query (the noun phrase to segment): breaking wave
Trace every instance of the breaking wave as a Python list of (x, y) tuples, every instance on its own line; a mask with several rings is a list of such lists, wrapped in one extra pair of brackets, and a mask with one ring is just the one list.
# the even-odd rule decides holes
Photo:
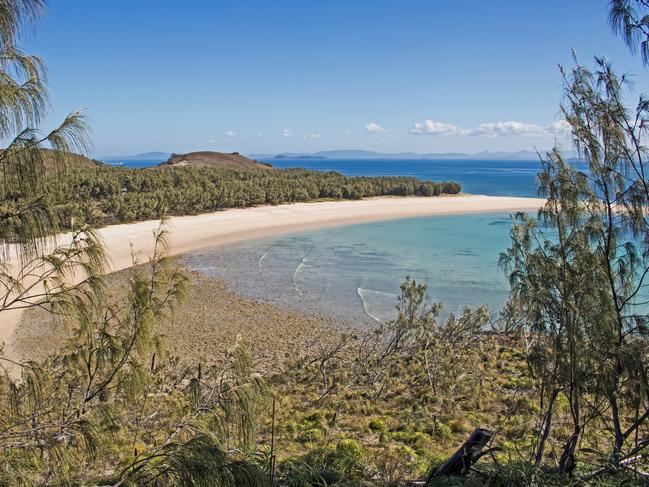
[(262, 264), (263, 260), (267, 257), (267, 253), (264, 253), (258, 260), (258, 264), (259, 274), (262, 275), (263, 275), (262, 268)]
[(380, 323), (386, 322), (392, 319), (396, 316), (395, 307), (396, 301), (398, 296), (395, 294), (358, 287), (357, 292), (361, 300), (365, 313), (372, 319)]
[(301, 262), (296, 268), (292, 275), (292, 283), (293, 287), (299, 295), (304, 295), (304, 291), (302, 290), (298, 287), (296, 279), (301, 270), (302, 270), (309, 267), (311, 267), (307, 264), (308, 260), (305, 256)]

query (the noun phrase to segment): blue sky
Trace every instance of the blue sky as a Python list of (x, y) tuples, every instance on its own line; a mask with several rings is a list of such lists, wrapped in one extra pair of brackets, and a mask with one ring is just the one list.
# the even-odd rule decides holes
[(583, 62), (590, 62), (594, 54), (609, 57), (619, 69), (635, 74), (635, 91), (641, 92), (649, 79), (638, 58), (631, 56), (622, 42), (611, 34), (606, 23), (606, 0), (548, 0), (538, 1), (498, 0), (320, 0), (254, 0), (222, 1), (114, 0), (103, 2), (76, 0), (50, 0), (48, 11), (36, 31), (23, 39), (22, 48), (45, 58), (49, 70), (53, 110), (50, 125), (73, 109), (85, 108), (92, 121), (95, 155), (122, 155), (155, 150), (182, 152), (202, 150), (257, 152), (315, 151), (337, 148), (359, 148), (389, 152), (406, 151), (427, 152), (542, 149), (550, 147), (557, 136), (560, 81), (557, 64), (571, 65), (570, 49), (575, 49)]

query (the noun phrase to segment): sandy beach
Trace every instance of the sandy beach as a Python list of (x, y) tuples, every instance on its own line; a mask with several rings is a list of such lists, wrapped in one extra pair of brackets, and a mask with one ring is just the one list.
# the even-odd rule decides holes
[[(209, 247), (213, 247), (268, 236), (273, 236), (306, 230), (386, 220), (427, 216), (508, 211), (536, 211), (545, 200), (532, 198), (461, 195), (462, 196), (374, 198), (356, 201), (335, 201), (289, 204), (242, 209), (232, 209), (207, 214), (169, 218), (167, 227), (170, 233), (171, 254), (177, 255)], [(153, 249), (153, 232), (159, 225), (159, 220), (109, 226), (100, 230), (110, 261), (110, 271), (118, 271), (133, 266), (132, 250), (136, 250), (139, 262), (145, 262)], [(0, 341), (5, 342), (5, 355), (17, 359), (13, 349), (14, 336), (22, 312), (18, 310), (8, 310), (0, 318)], [(61, 235), (58, 239), (58, 245), (65, 245), (70, 235)]]
[[(241, 209), (230, 209), (214, 213), (170, 218), (168, 224), (172, 254), (177, 255), (204, 248), (223, 245), (256, 238), (286, 234), (299, 231), (377, 221), (425, 216), (507, 211), (536, 211), (545, 200), (532, 198), (461, 195), (463, 196), (377, 198), (355, 201), (340, 201), (288, 204)], [(100, 230), (110, 257), (113, 272), (132, 266), (131, 248), (135, 249), (144, 261), (151, 252), (153, 243), (152, 233), (159, 225), (159, 220), (129, 224), (115, 225)]]

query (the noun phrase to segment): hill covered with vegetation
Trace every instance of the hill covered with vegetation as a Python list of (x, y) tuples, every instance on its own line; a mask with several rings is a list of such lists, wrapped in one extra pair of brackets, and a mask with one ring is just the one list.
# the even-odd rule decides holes
[(201, 151), (182, 154), (172, 154), (170, 158), (158, 166), (163, 167), (199, 167), (222, 168), (243, 170), (252, 169), (268, 169), (272, 166), (266, 163), (261, 163), (241, 155), (237, 152), (229, 153), (223, 153), (211, 151)]
[(67, 154), (62, 158), (56, 151), (49, 149), (42, 149), (43, 164), (46, 171), (63, 170), (69, 170), (92, 169), (102, 167), (103, 163), (101, 162), (82, 155), (73, 153)]

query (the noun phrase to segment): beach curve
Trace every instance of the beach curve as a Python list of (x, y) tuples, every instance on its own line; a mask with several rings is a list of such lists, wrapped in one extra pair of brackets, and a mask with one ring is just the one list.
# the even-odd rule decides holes
[[(169, 232), (170, 254), (178, 255), (210, 247), (216, 247), (242, 241), (315, 229), (345, 226), (363, 223), (429, 216), (496, 212), (537, 211), (546, 200), (536, 198), (472, 195), (453, 196), (421, 197), (382, 197), (354, 200), (299, 203), (226, 210), (198, 215), (171, 217), (165, 222)], [(104, 241), (110, 264), (110, 273), (133, 266), (133, 249), (140, 262), (145, 262), (153, 251), (153, 233), (160, 225), (159, 219), (140, 222), (110, 226), (99, 229), (99, 233)], [(13, 337), (21, 316), (21, 310), (10, 309), (0, 314), (0, 339), (5, 345), (4, 356), (19, 361), (13, 352)], [(57, 245), (65, 245), (70, 234), (62, 234), (57, 237)]]

